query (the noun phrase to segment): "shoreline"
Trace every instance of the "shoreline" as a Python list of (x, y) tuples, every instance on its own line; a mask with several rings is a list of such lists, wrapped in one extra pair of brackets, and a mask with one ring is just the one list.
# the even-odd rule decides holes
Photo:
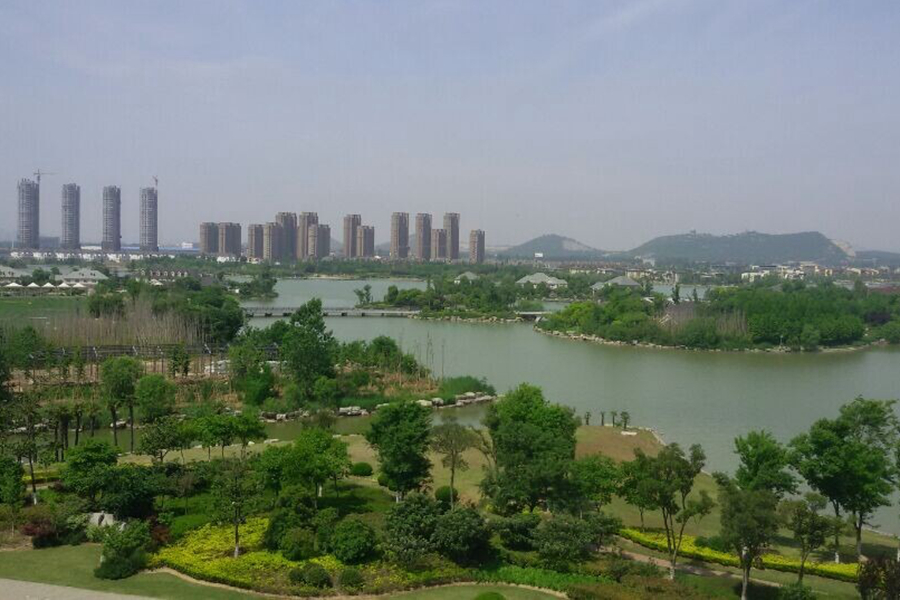
[(660, 350), (717, 353), (744, 354), (777, 354), (786, 355), (790, 354), (801, 355), (847, 353), (863, 351), (879, 347), (886, 347), (888, 344), (882, 340), (857, 346), (847, 346), (828, 348), (821, 348), (813, 352), (800, 350), (796, 351), (786, 347), (735, 349), (715, 349), (691, 348), (684, 346), (673, 346), (634, 341), (630, 342), (610, 340), (597, 336), (585, 334), (563, 332), (533, 327), (536, 332), (549, 336), (576, 341), (582, 341), (600, 345), (620, 347), (629, 347)]

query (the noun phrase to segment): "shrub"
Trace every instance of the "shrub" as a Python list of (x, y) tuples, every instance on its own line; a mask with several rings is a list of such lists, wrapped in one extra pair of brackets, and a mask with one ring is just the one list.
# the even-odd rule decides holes
[(347, 567), (340, 572), (338, 576), (338, 583), (341, 588), (345, 590), (357, 590), (362, 588), (365, 584), (365, 580), (361, 572), (357, 569), (353, 567)]
[(316, 533), (317, 549), (321, 552), (329, 552), (332, 547), (332, 539), (336, 525), (340, 519), (338, 510), (334, 508), (326, 508), (318, 511), (311, 521)]
[(570, 563), (579, 563), (585, 561), (590, 555), (594, 536), (588, 523), (581, 519), (566, 515), (556, 515), (550, 519), (544, 520), (537, 528), (535, 535), (535, 544), (542, 560), (549, 566), (558, 570), (566, 570)]
[(131, 576), (143, 568), (146, 562), (146, 551), (151, 542), (149, 523), (142, 521), (133, 521), (121, 529), (113, 528), (106, 532), (101, 558), (101, 563), (94, 573), (96, 577), (104, 579), (121, 579)]
[(314, 532), (307, 528), (298, 527), (290, 529), (284, 533), (279, 544), (279, 549), (284, 557), (290, 560), (297, 561), (301, 561), (316, 556), (316, 537)]
[(538, 515), (531, 513), (523, 513), (496, 521), (494, 527), (505, 547), (512, 550), (527, 551), (534, 549), (534, 537), (535, 531), (541, 520)]
[(712, 536), (708, 537), (698, 536), (695, 540), (696, 547), (707, 548), (720, 552), (730, 552), (731, 549), (727, 543), (719, 536)]
[(340, 561), (350, 564), (358, 564), (363, 562), (374, 554), (377, 542), (375, 531), (367, 524), (355, 519), (345, 519), (336, 526), (331, 541), (331, 547), (334, 554)]
[[(304, 584), (314, 588), (321, 589), (332, 587), (332, 581), (328, 572), (325, 568), (318, 564), (310, 562), (303, 566), (299, 571), (299, 581)], [(294, 580), (293, 571), (290, 579)]]
[(437, 551), (458, 563), (470, 563), (478, 560), (489, 546), (490, 532), (483, 518), (478, 511), (470, 507), (457, 507), (441, 515), (438, 519), (433, 538)]
[(372, 476), (374, 472), (373, 468), (370, 463), (364, 462), (357, 462), (352, 465), (350, 473), (354, 476), (361, 477), (368, 477)]
[(76, 502), (64, 502), (30, 507), (24, 512), (24, 523), (21, 530), (26, 535), (31, 537), (32, 546), (37, 549), (62, 545), (77, 545), (86, 540), (86, 531), (88, 523), (88, 517), (83, 511), (83, 506)]
[(400, 564), (413, 565), (434, 549), (432, 539), (440, 512), (438, 505), (434, 500), (424, 494), (412, 493), (402, 502), (391, 507), (387, 513), (385, 520), (385, 544), (391, 558)]
[(778, 596), (778, 600), (815, 600), (816, 594), (808, 587), (799, 582), (794, 582), (794, 583), (782, 586), (779, 591)]
[(435, 490), (434, 497), (443, 510), (449, 510), (451, 506), (451, 500), (458, 500), (458, 496), (454, 492), (449, 486), (441, 486)]

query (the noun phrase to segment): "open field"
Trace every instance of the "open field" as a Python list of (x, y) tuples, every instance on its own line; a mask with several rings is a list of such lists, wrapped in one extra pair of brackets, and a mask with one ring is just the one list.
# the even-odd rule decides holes
[(64, 314), (69, 312), (73, 312), (87, 307), (87, 299), (83, 296), (24, 296), (20, 297), (0, 297), (0, 326), (5, 321), (14, 321), (17, 325), (21, 325), (23, 320), (41, 319), (46, 317)]

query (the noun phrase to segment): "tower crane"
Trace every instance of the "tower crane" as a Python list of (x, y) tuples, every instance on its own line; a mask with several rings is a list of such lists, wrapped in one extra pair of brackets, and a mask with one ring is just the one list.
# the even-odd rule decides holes
[(34, 173), (34, 175), (36, 179), (37, 184), (40, 185), (42, 175), (55, 175), (55, 173), (45, 172), (47, 171), (42, 171), (38, 168)]

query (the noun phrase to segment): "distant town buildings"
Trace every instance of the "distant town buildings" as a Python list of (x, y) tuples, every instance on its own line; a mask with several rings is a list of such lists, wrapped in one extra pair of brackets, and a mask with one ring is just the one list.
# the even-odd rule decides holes
[(242, 246), (241, 225), (233, 222), (223, 222), (217, 224), (217, 252), (218, 256), (227, 257), (240, 257), (242, 252)]
[(263, 227), (263, 260), (270, 262), (279, 262), (282, 258), (282, 252), (283, 244), (282, 229), (281, 225), (276, 222), (268, 222)]
[(158, 193), (156, 187), (147, 187), (140, 190), (140, 237), (139, 241), (141, 251), (156, 252), (159, 250), (158, 237)]
[(200, 254), (204, 256), (212, 256), (218, 254), (219, 231), (217, 223), (211, 222), (204, 222), (200, 224), (199, 239), (199, 246)]
[(281, 227), (281, 246), (277, 254), (280, 260), (291, 262), (297, 259), (297, 231), (298, 223), (297, 214), (292, 212), (280, 212), (276, 214), (275, 222)]
[(325, 224), (318, 224), (309, 226), (308, 235), (308, 249), (310, 253), (310, 258), (315, 259), (322, 259), (328, 257), (331, 251), (330, 245), (331, 239), (331, 235), (330, 226)]
[(305, 260), (311, 257), (313, 252), (309, 245), (309, 232), (311, 227), (318, 226), (318, 214), (315, 212), (302, 212), (299, 217), (298, 223), (296, 258), (300, 260)]
[(457, 213), (445, 213), (443, 226), (446, 231), (446, 239), (445, 259), (453, 261), (459, 259), (459, 227), (460, 215)]
[(485, 256), (485, 234), (483, 230), (477, 229), (470, 232), (469, 243), (469, 262), (471, 263), (480, 264), (484, 262)]
[(39, 205), (39, 199), (40, 195), (39, 184), (29, 179), (21, 179), (18, 184), (18, 211), (17, 248), (23, 250), (36, 250), (40, 248)]
[(70, 183), (62, 186), (61, 207), (61, 226), (60, 247), (63, 249), (74, 250), (80, 248), (80, 187), (74, 183)]
[(343, 251), (345, 258), (354, 258), (358, 256), (357, 247), (357, 231), (361, 224), (361, 215), (357, 214), (349, 214), (344, 217), (343, 224)]
[(404, 260), (408, 258), (409, 254), (409, 213), (403, 212), (393, 212), (391, 220), (390, 258), (393, 260)]
[(373, 258), (375, 255), (375, 231), (373, 226), (362, 225), (357, 229), (356, 250), (355, 258)]
[(431, 215), (427, 213), (418, 213), (416, 216), (416, 246), (415, 259), (422, 261), (427, 261), (431, 259), (431, 243), (432, 239), (431, 228)]
[(247, 257), (251, 259), (263, 260), (264, 256), (264, 225), (260, 224), (251, 224), (248, 226), (247, 249)]
[(430, 259), (434, 261), (445, 260), (448, 258), (447, 252), (448, 248), (448, 231), (445, 229), (431, 229), (431, 235), (430, 248), (431, 252)]

